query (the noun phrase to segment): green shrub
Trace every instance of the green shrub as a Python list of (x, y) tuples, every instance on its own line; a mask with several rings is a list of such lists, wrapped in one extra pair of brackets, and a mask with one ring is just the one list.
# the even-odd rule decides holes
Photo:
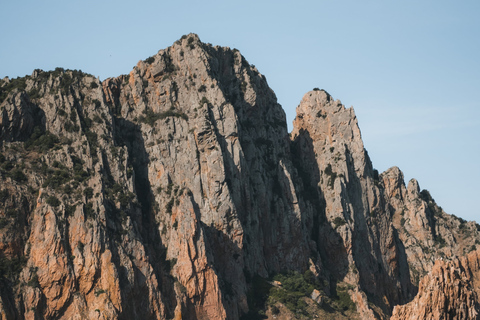
[(28, 150), (36, 150), (41, 152), (45, 152), (53, 148), (59, 141), (57, 136), (47, 131), (43, 132), (39, 126), (35, 127), (33, 132), (29, 139), (24, 143), (24, 147)]
[[(290, 310), (295, 313), (299, 312), (305, 314), (306, 312), (307, 305), (303, 299), (310, 296), (315, 287), (315, 286), (308, 282), (316, 280), (312, 279), (310, 273), (307, 272), (303, 275), (297, 272), (290, 272), (283, 274), (277, 274), (273, 279), (280, 282), (282, 284), (281, 288), (273, 287), (270, 289), (269, 296), (269, 301), (273, 304), (274, 301), (278, 301), (284, 305)], [(306, 280), (304, 275), (306, 275), (309, 281)]]
[(446, 246), (446, 242), (444, 238), (440, 235), (438, 234), (435, 239), (435, 242), (438, 244), (439, 248), (442, 248)]
[(28, 93), (30, 99), (32, 100), (40, 98), (42, 95), (40, 93), (38, 88), (32, 88)]
[(98, 83), (97, 85), (96, 81), (92, 81), (90, 84), (90, 88), (93, 89), (98, 88)]
[(42, 186), (43, 188), (49, 187), (56, 190), (63, 186), (63, 185), (71, 179), (70, 174), (67, 170), (62, 168), (63, 169), (58, 169), (52, 172), (53, 171), (48, 170), (48, 176), (46, 180), (44, 182)]
[(337, 177), (337, 173), (332, 171), (331, 163), (330, 165), (329, 163), (325, 169), (324, 173), (328, 175), (329, 177), (328, 183), (326, 184), (332, 188), (333, 188), (335, 180)]
[(209, 100), (205, 97), (202, 97), (202, 98), (199, 104), (201, 108), (202, 107), (203, 107), (204, 104), (207, 104), (208, 107), (210, 104)]
[(96, 113), (93, 117), (93, 121), (97, 123), (101, 124), (103, 123), (103, 119), (98, 115)]
[(16, 168), (10, 172), (9, 175), (12, 179), (18, 182), (23, 182), (27, 181), (27, 177), (26, 176), (22, 171), (21, 169), (17, 168)]
[(352, 301), (347, 288), (339, 285), (337, 287), (337, 296), (334, 302), (338, 310), (343, 311), (352, 310), (352, 311), (356, 309), (356, 304)]
[(80, 241), (77, 242), (77, 247), (82, 254), (83, 254), (84, 250), (84, 244)]
[(151, 64), (155, 61), (155, 57), (152, 56), (148, 58), (144, 61), (146, 62), (144, 63)]
[(57, 111), (58, 115), (63, 116), (61, 117), (66, 117), (67, 115), (66, 111), (63, 109), (58, 109)]
[(98, 99), (94, 99), (92, 102), (94, 103), (95, 107), (95, 108), (99, 108), (101, 107), (101, 103)]
[(173, 183), (169, 183), (167, 186), (166, 193), (169, 197), (170, 196), (173, 188), (174, 186), (174, 184)]
[(77, 132), (81, 129), (80, 128), (79, 126), (75, 124), (75, 125), (70, 121), (65, 121), (64, 126), (65, 130), (70, 133)]
[(180, 112), (177, 112), (173, 110), (169, 110), (164, 112), (156, 113), (149, 109), (144, 112), (145, 115), (140, 116), (139, 119), (140, 122), (145, 123), (151, 126), (154, 126), (155, 122), (160, 119), (164, 119), (168, 117), (176, 117), (181, 118), (185, 120), (188, 120), (188, 116), (184, 113)]
[(198, 90), (198, 92), (206, 92), (206, 86), (205, 85), (201, 85)]
[(172, 210), (174, 203), (175, 200), (173, 196), (166, 205), (166, 212), (170, 215), (172, 214)]
[(53, 207), (58, 207), (61, 203), (59, 199), (55, 196), (53, 195), (46, 197), (46, 203)]
[(69, 205), (65, 205), (65, 214), (68, 218), (68, 216), (73, 216), (75, 212), (76, 208), (76, 205), (72, 205), (72, 206)]
[(20, 91), (24, 91), (26, 87), (26, 83), (27, 77), (23, 77), (21, 78), (19, 77), (15, 79), (12, 79), (5, 85), (0, 86), (0, 103), (4, 101), (10, 92), (16, 89)]
[(99, 289), (95, 291), (95, 296), (97, 297), (101, 294), (107, 293), (106, 292), (106, 291), (102, 289)]
[(320, 118), (320, 117), (324, 119), (324, 117), (325, 119), (327, 115), (321, 110), (317, 112), (316, 117)]
[(85, 198), (86, 196), (87, 201), (91, 198), (93, 197), (93, 189), (91, 187), (86, 187), (88, 188), (85, 188), (84, 192)]
[(335, 224), (335, 229), (346, 224), (346, 222), (343, 218), (339, 217), (337, 217), (333, 220), (334, 226)]
[(126, 207), (132, 202), (135, 197), (134, 193), (128, 192), (127, 193), (121, 192), (118, 197), (119, 202), (120, 202), (121, 207)]
[(93, 208), (93, 204), (92, 203), (88, 203), (84, 205), (84, 212), (87, 219), (96, 217), (95, 216), (95, 213)]

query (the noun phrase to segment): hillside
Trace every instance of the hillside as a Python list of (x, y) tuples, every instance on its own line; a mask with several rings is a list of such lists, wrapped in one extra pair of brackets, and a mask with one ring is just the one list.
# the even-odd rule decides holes
[[(402, 173), (396, 166), (381, 174), (375, 170), (363, 144), (354, 109), (347, 109), (324, 90), (315, 89), (305, 94), (298, 107), (293, 131), (288, 133), (285, 114), (263, 75), (236, 50), (202, 43), (196, 34), (189, 34), (148, 59), (139, 62), (129, 74), (100, 81), (94, 76), (73, 70), (35, 71), (29, 77), (0, 80), (0, 283), (0, 319), (293, 319), (327, 318), (389, 319), (396, 305), (405, 305), (423, 294), (422, 280), (440, 259), (453, 263), (480, 244), (480, 226), (446, 214), (415, 179), (405, 184)], [(478, 314), (478, 296), (472, 291), (469, 297), (469, 314)], [(475, 272), (461, 281), (467, 286), (479, 281)], [(397, 319), (408, 313), (396, 308)]]

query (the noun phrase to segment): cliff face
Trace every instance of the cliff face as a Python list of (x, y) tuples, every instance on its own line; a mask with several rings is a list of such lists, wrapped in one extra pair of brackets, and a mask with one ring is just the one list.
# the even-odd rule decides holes
[(307, 92), (298, 108), (293, 131), (289, 136), (283, 111), (263, 76), (235, 50), (204, 44), (193, 34), (183, 37), (172, 46), (137, 64), (130, 74), (100, 81), (91, 75), (60, 69), (50, 72), (37, 71), (25, 78), (1, 80), (0, 87), (1, 188), (0, 193), (0, 316), (6, 319), (133, 319), (228, 319), (270, 317), (302, 318), (329, 312), (337, 317), (387, 318), (395, 305), (407, 303), (415, 297), (419, 279), (431, 269), (438, 258), (450, 259), (471, 250), (480, 237), (477, 224), (446, 215), (425, 190), (421, 192), (415, 180), (405, 186), (402, 173), (395, 167), (379, 176), (364, 149), (355, 114), (322, 90)]
[(391, 320), (400, 319), (477, 319), (480, 317), (478, 300), (479, 296), (480, 262), (480, 251), (474, 251), (463, 257), (452, 261), (437, 260), (429, 274), (420, 281), (418, 294), (413, 301), (405, 305), (395, 307), (393, 313)]

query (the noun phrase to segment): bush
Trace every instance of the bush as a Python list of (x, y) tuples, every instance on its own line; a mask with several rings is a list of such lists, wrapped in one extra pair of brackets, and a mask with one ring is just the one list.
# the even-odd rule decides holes
[(27, 181), (27, 177), (26, 176), (22, 171), (21, 169), (17, 168), (13, 170), (12, 170), (9, 175), (12, 179), (18, 182), (23, 182)]
[(84, 212), (87, 219), (96, 217), (95, 216), (95, 213), (93, 208), (93, 204), (91, 203), (86, 203), (88, 204), (84, 205)]
[(81, 129), (80, 128), (78, 125), (74, 125), (71, 121), (66, 121), (64, 125), (65, 130), (70, 133), (77, 132)]
[(66, 117), (67, 115), (66, 111), (63, 109), (58, 109), (58, 112), (57, 110), (58, 115), (63, 116), (61, 117)]
[(174, 203), (174, 198), (173, 196), (167, 204), (166, 207), (166, 212), (170, 215), (172, 214), (172, 210)]
[(440, 235), (438, 234), (435, 239), (435, 242), (438, 244), (439, 248), (442, 248), (446, 246), (446, 242), (444, 238)]
[[(47, 172), (48, 176), (46, 180), (44, 182), (42, 186), (43, 188), (49, 187), (57, 190), (67, 182), (70, 180), (70, 173), (65, 169), (59, 169), (52, 172)], [(52, 170), (50, 169), (46, 169), (50, 171)]]
[(148, 58), (144, 61), (146, 62), (144, 63), (151, 64), (155, 61), (155, 58), (152, 56)]
[(23, 77), (21, 78), (19, 77), (15, 79), (11, 79), (9, 83), (3, 86), (0, 86), (0, 103), (4, 101), (9, 93), (14, 90), (17, 89), (21, 91), (24, 91), (26, 87), (26, 81), (27, 77)]
[(91, 198), (93, 197), (93, 189), (91, 187), (86, 187), (88, 188), (85, 188), (84, 192), (85, 198), (86, 196), (87, 201)]
[(346, 221), (340, 217), (336, 217), (333, 221), (334, 225), (335, 225), (335, 229), (346, 224)]
[(332, 171), (331, 163), (330, 165), (329, 163), (325, 169), (324, 173), (328, 175), (329, 176), (328, 187), (329, 185), (332, 189), (334, 185), (334, 183), (337, 177), (337, 173)]
[(135, 197), (135, 196), (133, 193), (129, 192), (125, 193), (123, 192), (122, 191), (118, 197), (118, 199), (120, 203), (121, 207), (126, 207), (132, 202)]
[(177, 112), (173, 110), (169, 110), (165, 112), (156, 113), (151, 110), (147, 110), (144, 112), (146, 116), (140, 116), (139, 121), (143, 123), (145, 123), (151, 126), (153, 126), (157, 120), (162, 119), (164, 119), (168, 117), (176, 117), (181, 118), (188, 121), (188, 117), (185, 113), (181, 112)]
[(209, 100), (205, 97), (202, 97), (201, 101), (200, 102), (200, 107), (203, 107), (204, 104), (210, 105), (210, 104)]
[(53, 207), (57, 207), (61, 204), (60, 200), (55, 196), (53, 195), (49, 196), (48, 196), (46, 200), (46, 203)]
[(67, 205), (65, 207), (65, 214), (68, 218), (68, 216), (73, 216), (75, 212), (76, 208), (76, 205), (71, 206)]
[[(299, 312), (305, 314), (307, 305), (304, 300), (304, 298), (310, 296), (315, 287), (307, 281), (303, 275), (297, 272), (292, 272), (284, 274), (279, 274), (274, 277), (274, 280), (278, 281), (282, 284), (281, 288), (272, 287), (269, 296), (270, 301), (277, 301), (285, 305), (290, 310), (295, 313)], [(312, 281), (311, 276), (307, 271), (305, 274), (311, 282)]]
[(41, 152), (45, 152), (49, 150), (55, 146), (59, 141), (57, 136), (47, 131), (46, 132), (42, 132), (41, 128), (37, 126), (34, 130), (30, 138), (25, 142), (24, 147), (28, 150), (36, 150)]
[(337, 299), (335, 300), (335, 304), (337, 308), (341, 311), (354, 310), (356, 309), (356, 304), (352, 301), (347, 289), (347, 288), (341, 286), (337, 286)]
[(101, 103), (98, 99), (94, 99), (92, 102), (94, 103), (95, 107), (95, 108), (99, 108), (101, 107)]

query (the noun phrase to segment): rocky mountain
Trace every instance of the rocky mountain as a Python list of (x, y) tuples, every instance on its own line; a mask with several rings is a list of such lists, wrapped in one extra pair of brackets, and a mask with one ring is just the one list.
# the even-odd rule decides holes
[[(293, 131), (288, 133), (285, 115), (263, 75), (236, 50), (203, 43), (192, 33), (136, 65), (129, 74), (100, 81), (96, 77), (74, 70), (35, 71), (28, 77), (0, 80), (0, 319), (313, 319), (387, 319), (394, 313), (394, 319), (411, 319), (442, 308), (440, 304), (448, 300), (448, 315), (466, 315), (474, 319), (479, 313), (476, 289), (472, 289), (478, 279), (474, 256), (480, 239), (480, 226), (446, 214), (414, 179), (406, 185), (402, 173), (396, 166), (380, 174), (374, 169), (363, 144), (355, 113), (318, 88), (306, 94), (298, 107)], [(425, 292), (426, 288), (437, 288), (435, 298)], [(451, 266), (467, 271), (452, 273)], [(419, 301), (424, 308), (411, 306)]]
[(479, 284), (480, 274), (480, 255), (479, 251), (474, 251), (459, 259), (451, 261), (437, 260), (430, 273), (422, 279), (419, 285), (419, 292), (415, 299), (407, 304), (395, 307), (391, 319), (475, 319), (479, 318), (479, 309), (478, 300), (480, 288)]

